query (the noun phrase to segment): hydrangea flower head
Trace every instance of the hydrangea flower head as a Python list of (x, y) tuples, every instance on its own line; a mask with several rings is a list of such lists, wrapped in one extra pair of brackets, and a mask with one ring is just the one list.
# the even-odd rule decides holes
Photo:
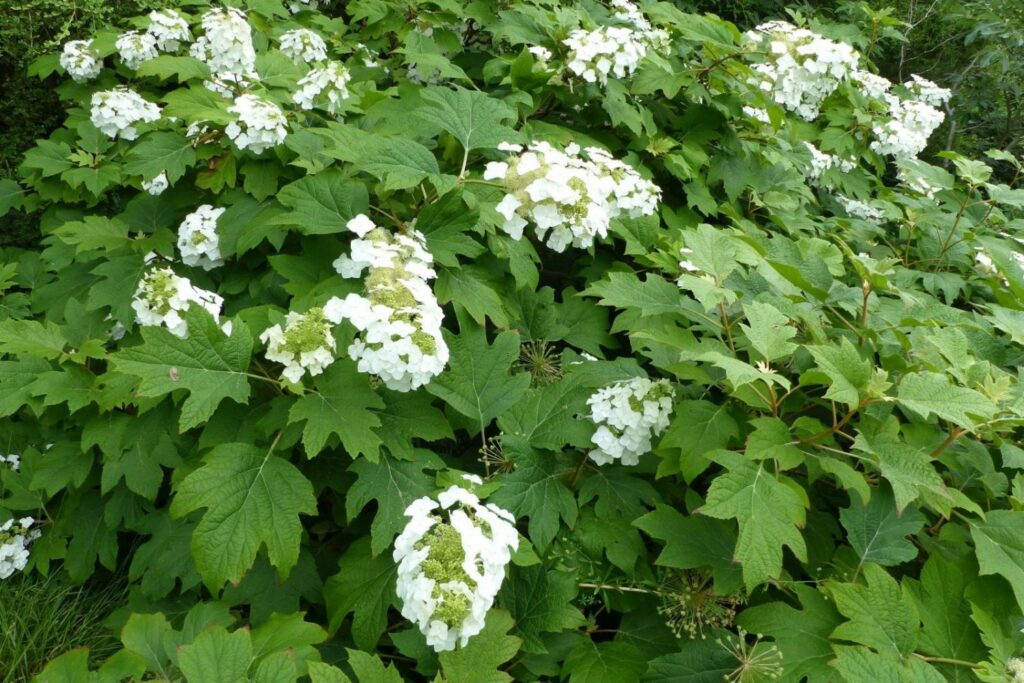
[[(187, 278), (178, 276), (168, 267), (152, 268), (143, 276), (138, 285), (132, 304), (136, 314), (136, 322), (143, 326), (155, 326), (164, 325), (174, 335), (185, 339), (188, 335), (188, 326), (183, 314), (195, 303), (208, 311), (215, 319), (219, 319), (224, 299), (216, 294), (194, 286)], [(229, 328), (225, 327), (226, 334)]]
[(125, 87), (119, 87), (112, 90), (94, 92), (91, 101), (91, 122), (102, 132), (112, 138), (119, 137), (126, 140), (134, 140), (138, 135), (136, 125), (142, 122), (153, 122), (159, 120), (161, 116), (159, 107), (143, 98), (137, 93)]
[(143, 180), (141, 184), (143, 189), (148, 193), (155, 196), (162, 194), (169, 186), (169, 182), (167, 177), (166, 172), (162, 172), (158, 175), (150, 180)]
[(32, 517), (27, 517), (16, 520), (10, 519), (0, 525), (0, 580), (8, 578), (16, 572), (24, 569), (29, 559), (29, 545), (42, 534), (39, 530), (31, 528), (35, 521)]
[(207, 271), (224, 264), (219, 249), (219, 238), (216, 231), (217, 220), (223, 214), (226, 209), (222, 207), (214, 208), (213, 206), (204, 204), (191, 213), (187, 215), (179, 227), (177, 245), (181, 255), (182, 262), (190, 266), (199, 266)]
[(637, 465), (640, 456), (651, 450), (653, 438), (663, 433), (669, 424), (669, 417), (673, 408), (674, 390), (667, 380), (652, 381), (646, 378), (636, 378), (601, 388), (588, 399), (587, 404), (591, 411), (590, 418), (597, 427), (592, 439), (596, 447), (589, 452), (589, 457), (598, 464), (608, 464), (618, 460), (624, 465)]
[(313, 308), (305, 313), (289, 312), (286, 317), (285, 326), (275, 325), (264, 331), (260, 336), (260, 340), (268, 345), (266, 357), (285, 366), (282, 375), (291, 382), (298, 383), (307, 372), (311, 376), (320, 375), (335, 359), (335, 343), (330, 324), (321, 308)]
[(182, 43), (190, 41), (192, 37), (189, 25), (179, 13), (173, 9), (153, 10), (149, 15), (150, 22), (146, 32), (153, 37), (158, 51), (171, 52), (177, 51)]
[[(811, 155), (811, 164), (805, 173), (808, 179), (812, 184), (817, 185), (821, 184), (822, 175), (831, 169), (836, 169), (844, 173), (851, 171), (857, 166), (854, 161), (843, 159), (841, 157), (823, 152), (810, 142), (804, 142), (804, 145)], [(826, 183), (827, 187), (832, 183)]]
[(562, 252), (570, 245), (581, 248), (589, 248), (597, 237), (606, 237), (610, 221), (623, 215), (634, 217), (653, 214), (657, 209), (661, 190), (626, 164), (614, 158), (603, 149), (592, 147), (582, 150), (575, 144), (559, 150), (546, 142), (534, 142), (524, 149), (517, 145), (503, 144), (503, 150), (520, 152), (507, 162), (492, 162), (487, 165), (483, 178), (501, 180), (507, 193), (495, 209), (506, 219), (502, 229), (515, 239), (521, 239), (525, 226), (533, 224), (538, 239), (545, 240), (552, 250)]
[(59, 61), (60, 65), (76, 82), (83, 83), (93, 79), (98, 76), (102, 69), (102, 60), (92, 48), (92, 39), (88, 40), (73, 40), (64, 44)]
[(849, 216), (862, 219), (874, 223), (878, 223), (884, 220), (885, 216), (883, 211), (866, 202), (842, 195), (836, 195), (837, 200), (844, 210)]
[(155, 37), (148, 33), (141, 33), (137, 31), (128, 31), (119, 36), (115, 44), (122, 62), (130, 69), (137, 69), (142, 63), (158, 56)]
[(214, 73), (225, 72), (254, 77), (256, 56), (252, 40), (252, 30), (243, 11), (233, 8), (216, 8), (204, 13), (201, 22), (204, 33), (190, 48), (190, 54), (200, 60), (206, 62)]
[(311, 110), (320, 103), (330, 114), (336, 114), (340, 108), (342, 102), (351, 96), (347, 86), (351, 78), (350, 73), (344, 65), (335, 60), (324, 65), (312, 68), (298, 83), (298, 88), (293, 96), (293, 101), (305, 110)]
[(428, 645), (438, 652), (453, 650), (457, 644), (465, 646), (469, 639), (483, 629), (486, 616), (504, 580), (506, 568), (519, 541), (514, 518), (509, 512), (492, 504), (482, 504), (476, 495), (459, 486), (452, 486), (434, 499), (426, 497), (415, 500), (404, 512), (409, 520), (401, 534), (396, 538), (393, 557), (398, 566), (396, 591), (402, 603), (402, 615), (417, 625), (426, 638)]
[(327, 46), (323, 39), (314, 31), (307, 29), (295, 29), (282, 34), (279, 40), (280, 50), (295, 63), (313, 64), (327, 59)]
[(948, 89), (941, 88), (926, 79), (913, 75), (911, 80), (903, 85), (912, 95), (907, 99), (891, 93), (884, 96), (889, 110), (889, 120), (874, 125), (873, 132), (876, 138), (870, 145), (871, 149), (880, 154), (893, 156), (898, 159), (913, 159), (924, 150), (931, 135), (945, 119), (945, 113), (939, 109), (947, 103), (951, 94)]
[(758, 26), (746, 34), (747, 45), (753, 48), (761, 48), (767, 53), (764, 61), (753, 66), (756, 75), (752, 83), (766, 93), (777, 103), (807, 120), (813, 120), (818, 116), (821, 103), (858, 69), (859, 55), (850, 45), (830, 40), (813, 32), (782, 21), (772, 21)]
[(432, 256), (425, 248), (425, 236), (413, 229), (403, 234), (392, 233), (376, 226), (367, 216), (361, 215), (348, 222), (348, 228), (360, 238), (352, 241), (350, 255), (343, 255), (334, 262), (335, 269), (346, 278), (361, 277), (365, 271), (366, 296), (351, 293), (343, 299), (335, 297), (325, 306), (326, 317), (336, 323), (347, 320), (360, 332), (347, 351), (360, 371), (378, 376), (389, 389), (406, 392), (426, 384), (443, 370), (449, 358), (449, 350), (441, 332), (443, 313), (429, 284), (435, 276)]
[(229, 113), (235, 114), (236, 118), (225, 129), (225, 133), (240, 150), (249, 149), (258, 154), (282, 143), (287, 135), (287, 121), (284, 114), (276, 104), (257, 96), (246, 94), (238, 97), (228, 109)]

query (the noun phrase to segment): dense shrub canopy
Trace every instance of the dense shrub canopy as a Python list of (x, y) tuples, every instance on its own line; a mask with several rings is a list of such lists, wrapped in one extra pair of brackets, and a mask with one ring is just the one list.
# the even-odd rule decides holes
[(100, 662), (78, 649), (52, 661), (39, 680), (300, 681), (862, 681), (1023, 680), (1024, 454), (1014, 438), (1024, 417), (1024, 389), (1017, 369), (1024, 346), (1024, 238), (1019, 159), (1004, 151), (920, 159), (947, 110), (951, 91), (916, 75), (896, 84), (880, 76), (864, 52), (898, 33), (898, 22), (867, 10), (862, 25), (776, 20), (749, 30), (663, 2), (500, 2), (363, 0), (328, 9), (315, 1), (254, 0), (222, 7), (191, 1), (78, 37), (33, 64), (34, 75), (61, 74), (65, 124), (26, 153), (17, 180), (0, 180), (0, 211), (41, 212), (41, 249), (0, 251), (0, 446), (0, 572), (67, 576), (74, 583), (126, 572), (131, 599), (117, 621), (124, 649)]

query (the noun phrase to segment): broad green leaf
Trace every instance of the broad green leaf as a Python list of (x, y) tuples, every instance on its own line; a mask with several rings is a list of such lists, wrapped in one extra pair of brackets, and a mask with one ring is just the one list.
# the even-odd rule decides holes
[(859, 405), (862, 393), (870, 380), (872, 372), (872, 364), (867, 360), (862, 358), (853, 344), (844, 337), (838, 346), (806, 346), (807, 350), (811, 353), (820, 370), (832, 381), (824, 397), (843, 403), (852, 408)]
[(135, 74), (140, 77), (153, 76), (166, 80), (173, 76), (180, 82), (195, 79), (210, 77), (210, 68), (206, 63), (194, 57), (167, 54), (163, 54), (145, 61), (135, 70)]
[(829, 637), (833, 631), (843, 620), (832, 603), (820, 592), (809, 586), (795, 584), (791, 587), (799, 600), (800, 610), (784, 602), (773, 602), (756, 606), (743, 610), (736, 622), (749, 632), (763, 634), (773, 638), (782, 655), (783, 675), (779, 680), (785, 683), (798, 683), (803, 680), (827, 680), (830, 674), (829, 663), (834, 656)]
[(19, 207), (23, 202), (26, 192), (17, 182), (8, 178), (4, 178), (0, 180), (0, 217), (4, 216), (9, 210)]
[(509, 610), (515, 623), (515, 633), (521, 638), (524, 652), (543, 653), (548, 652), (543, 633), (556, 632), (577, 628), (584, 623), (584, 616), (572, 603), (578, 591), (574, 575), (556, 571), (548, 571), (541, 565), (526, 567), (517, 567), (513, 565), (502, 587), (498, 600), (500, 604)]
[(917, 641), (919, 626), (919, 616), (905, 588), (878, 565), (868, 564), (862, 568), (866, 584), (832, 583), (829, 588), (839, 612), (849, 620), (838, 626), (832, 633), (832, 639), (844, 640), (872, 647), (881, 654), (899, 660), (913, 651)]
[(1013, 589), (1018, 605), (1024, 610), (1024, 511), (995, 510), (988, 513), (982, 522), (972, 522), (970, 526), (979, 566), (979, 573), (983, 575), (996, 574), (1003, 576)]
[(378, 656), (350, 649), (346, 651), (349, 657), (348, 663), (354, 672), (358, 683), (403, 683), (401, 675), (393, 664), (385, 665)]
[(805, 523), (806, 494), (801, 496), (794, 489), (797, 484), (783, 475), (772, 474), (765, 469), (765, 464), (752, 462), (742, 455), (720, 450), (713, 458), (728, 469), (713, 481), (707, 495), (706, 504), (699, 510), (702, 514), (721, 519), (737, 519), (739, 526), (739, 535), (734, 553), (736, 560), (742, 564), (744, 581), (749, 589), (769, 579), (780, 577), (782, 569), (783, 546), (788, 546), (799, 560), (806, 561), (807, 551), (800, 529)]
[(139, 392), (142, 396), (162, 396), (181, 388), (190, 393), (181, 406), (180, 428), (183, 432), (208, 420), (221, 402), (227, 397), (244, 405), (250, 396), (250, 385), (247, 375), (252, 349), (252, 338), (244, 323), (235, 320), (230, 337), (225, 335), (215, 320), (205, 311), (193, 306), (186, 315), (189, 335), (186, 339), (178, 338), (162, 327), (143, 327), (142, 332), (143, 344), (122, 350), (111, 356), (116, 371), (139, 377), (141, 381)]
[(502, 332), (489, 345), (483, 328), (466, 326), (457, 336), (446, 331), (445, 335), (450, 351), (450, 361), (445, 371), (426, 387), (430, 393), (440, 398), (460, 413), (472, 419), (482, 431), (493, 419), (518, 402), (529, 386), (530, 378), (526, 373), (510, 374), (510, 370), (519, 354), (519, 335), (510, 331)]
[(575, 498), (565, 483), (574, 468), (566, 459), (542, 453), (527, 447), (513, 456), (516, 467), (512, 473), (501, 477), (503, 486), (491, 496), (492, 502), (510, 511), (518, 517), (529, 517), (528, 531), (530, 538), (539, 549), (544, 549), (551, 543), (558, 531), (561, 519), (571, 528), (575, 523), (578, 512)]
[(459, 264), (458, 256), (475, 257), (485, 252), (486, 248), (471, 236), (472, 232), (479, 220), (479, 211), (468, 209), (460, 191), (446, 193), (434, 203), (424, 206), (417, 217), (416, 226), (425, 236), (428, 250), (439, 265), (453, 267)]
[[(910, 578), (904, 579), (921, 619), (923, 626), (918, 650), (932, 656), (969, 661), (983, 661), (988, 654), (981, 639), (978, 627), (971, 619), (971, 604), (963, 598), (968, 594), (968, 588), (976, 578), (977, 568), (973, 560), (961, 560), (949, 559), (939, 554), (932, 554), (922, 568), (919, 581)], [(966, 675), (961, 680), (970, 679)]]
[(434, 398), (422, 392), (395, 392), (382, 389), (381, 393), (385, 402), (384, 408), (376, 413), (381, 424), (377, 432), (387, 450), (396, 457), (402, 459), (409, 459), (413, 457), (414, 447), (414, 439), (429, 442), (454, 437), (451, 428), (442, 411), (433, 405)]
[(324, 591), (331, 632), (336, 632), (348, 615), (353, 614), (351, 629), (356, 645), (364, 651), (373, 651), (380, 637), (387, 627), (387, 615), (389, 607), (396, 602), (395, 587), (397, 568), (389, 553), (383, 553), (375, 557), (371, 553), (370, 540), (364, 537), (351, 544), (339, 560), (339, 572), (325, 583)]
[(371, 460), (376, 461), (381, 440), (373, 430), (382, 424), (372, 410), (384, 408), (384, 402), (370, 387), (366, 375), (357, 371), (354, 363), (344, 358), (337, 360), (313, 381), (317, 391), (310, 391), (299, 398), (289, 411), (289, 422), (305, 420), (303, 440), (307, 456), (312, 458), (321, 452), (332, 434), (336, 434), (345, 450), (353, 459), (362, 454)]
[(74, 167), (70, 159), (71, 149), (66, 143), (49, 140), (38, 140), (35, 146), (25, 152), (24, 159), (22, 163), (22, 167), (39, 170), (43, 178), (56, 175)]
[(19, 356), (27, 355), (47, 359), (56, 359), (64, 352), (66, 342), (57, 325), (49, 321), (41, 322), (34, 320), (11, 320), (0, 321), (0, 354), (9, 354)]
[(308, 672), (312, 683), (352, 683), (350, 678), (339, 669), (333, 666), (319, 662), (313, 662), (309, 664)]
[(383, 187), (385, 191), (413, 188), (428, 177), (437, 177), (440, 173), (440, 169), (433, 153), (421, 144), (411, 140), (400, 138), (392, 138), (374, 145), (368, 152), (358, 157), (355, 163), (357, 167), (375, 176), (384, 180)]
[(836, 659), (830, 664), (843, 676), (844, 681), (850, 683), (869, 680), (873, 683), (943, 683), (946, 679), (933, 668), (924, 661), (911, 659), (907, 662), (902, 662), (898, 659), (871, 651), (864, 648), (847, 646), (835, 646)]
[(241, 628), (229, 634), (222, 626), (199, 634), (192, 643), (182, 646), (178, 651), (178, 664), (188, 683), (249, 683), (248, 670), (253, 658), (252, 645), (248, 630)]
[(479, 91), (473, 91), (462, 88), (430, 87), (419, 94), (426, 104), (415, 111), (416, 116), (448, 132), (459, 141), (466, 152), (480, 148), (494, 148), (503, 141), (516, 142), (521, 140), (521, 135), (504, 124), (516, 121), (516, 110), (504, 102)]
[(443, 269), (439, 271), (435, 291), (439, 303), (445, 304), (452, 302), (464, 308), (478, 325), (484, 326), (488, 317), (499, 330), (509, 327), (510, 321), (492, 275), (485, 270), (472, 266), (466, 266), (458, 269)]
[(760, 302), (751, 302), (743, 306), (748, 322), (739, 326), (754, 349), (763, 360), (770, 362), (790, 355), (798, 347), (790, 341), (798, 332), (790, 323), (789, 318), (772, 305)]
[(172, 659), (169, 653), (173, 651), (173, 628), (164, 615), (160, 613), (154, 614), (131, 614), (121, 631), (120, 640), (126, 649), (135, 653), (144, 659), (150, 671), (168, 679)]
[(34, 356), (28, 356), (15, 360), (0, 360), (0, 417), (4, 417), (14, 414), (23, 406), (33, 400), (31, 387), (34, 381), (40, 374), (51, 370), (51, 364), (45, 360)]
[(535, 447), (560, 450), (568, 445), (583, 448), (590, 448), (593, 425), (579, 416), (587, 413), (586, 401), (593, 390), (581, 386), (581, 381), (570, 376), (543, 387), (529, 390), (523, 398), (499, 419), (498, 424), (503, 432), (523, 439)]
[(680, 651), (658, 657), (650, 661), (648, 668), (640, 680), (644, 683), (719, 683), (727, 678), (737, 668), (737, 660), (732, 654), (711, 639), (695, 639), (683, 642)]
[(129, 225), (118, 219), (111, 219), (100, 216), (86, 216), (80, 221), (75, 221), (66, 223), (54, 231), (55, 235), (66, 244), (76, 247), (76, 254), (91, 250), (101, 250), (110, 251), (129, 246), (133, 241), (129, 234)]
[(712, 567), (716, 591), (724, 595), (739, 590), (742, 584), (741, 568), (732, 560), (737, 538), (735, 529), (731, 523), (722, 520), (695, 515), (686, 516), (671, 506), (659, 505), (655, 510), (635, 520), (632, 524), (653, 538), (664, 541), (665, 545), (655, 561), (656, 565), (685, 569)]
[(619, 641), (593, 642), (589, 637), (566, 655), (563, 665), (563, 675), (568, 674), (568, 683), (604, 683), (610, 681), (625, 683), (638, 682), (648, 667), (644, 657), (633, 645)]
[(167, 173), (167, 180), (172, 185), (186, 173), (187, 169), (195, 163), (196, 155), (191, 141), (179, 133), (167, 131), (158, 131), (146, 135), (131, 147), (125, 157), (123, 172), (128, 175), (137, 175), (148, 181), (163, 173)]
[(682, 313), (683, 299), (678, 287), (660, 277), (650, 274), (642, 281), (633, 273), (612, 271), (607, 274), (607, 279), (592, 283), (585, 291), (585, 295), (599, 297), (601, 305), (623, 308), (638, 308), (643, 315), (655, 315), (663, 313)]
[(349, 466), (348, 470), (356, 475), (356, 480), (346, 494), (345, 503), (346, 514), (351, 521), (372, 501), (376, 501), (377, 505), (375, 516), (371, 525), (372, 551), (375, 555), (384, 551), (409, 520), (404, 515), (405, 510), (415, 499), (432, 494), (434, 490), (434, 478), (424, 472), (425, 468), (440, 469), (444, 466), (441, 460), (421, 457), (411, 461), (398, 460), (384, 453), (377, 463), (366, 460), (357, 460)]
[(702, 456), (707, 453), (728, 447), (729, 443), (739, 436), (739, 427), (729, 413), (728, 403), (716, 403), (706, 400), (680, 400), (675, 406), (672, 422), (657, 447), (658, 451), (666, 449), (679, 449), (678, 466), (667, 468), (671, 471), (681, 470), (686, 475), (694, 471), (698, 473), (707, 466), (707, 460)]
[(359, 214), (368, 211), (369, 200), (366, 188), (362, 183), (348, 178), (338, 169), (332, 168), (318, 174), (306, 176), (283, 187), (277, 195), (278, 201), (292, 211), (276, 219), (277, 223), (296, 227), (304, 234), (329, 234), (345, 232), (347, 222)]
[(513, 677), (499, 668), (514, 657), (519, 650), (522, 641), (517, 637), (508, 635), (508, 631), (513, 628), (513, 618), (504, 610), (491, 609), (487, 615), (484, 629), (464, 646), (452, 651), (440, 653), (439, 657), (441, 668), (448, 683), (507, 683), (512, 681)]
[(886, 487), (873, 489), (870, 501), (865, 506), (858, 497), (851, 496), (851, 506), (841, 510), (839, 516), (846, 533), (848, 541), (860, 558), (862, 563), (873, 563), (885, 566), (897, 565), (914, 559), (918, 554), (918, 549), (906, 537), (917, 533), (923, 528), (926, 518), (915, 508), (904, 509), (902, 513), (897, 509), (893, 495)]
[(197, 569), (210, 590), (219, 590), (226, 581), (238, 582), (252, 565), (261, 546), (266, 545), (269, 559), (282, 578), (286, 577), (298, 559), (303, 530), (299, 518), (300, 514), (315, 515), (317, 507), (311, 484), (296, 467), (286, 460), (249, 444), (231, 443), (215, 447), (206, 457), (203, 465), (182, 481), (171, 507), (172, 516), (180, 517), (202, 508), (207, 509), (194, 533), (191, 546)]
[(927, 453), (885, 434), (869, 439), (862, 434), (854, 444), (859, 450), (874, 455), (882, 474), (892, 487), (898, 512), (902, 511), (925, 491), (945, 492), (945, 484), (933, 465), (931, 456)]
[(991, 400), (975, 390), (951, 384), (945, 376), (930, 372), (917, 372), (906, 375), (899, 384), (898, 400), (901, 405), (926, 419), (933, 414), (952, 423), (969, 430), (973, 429), (978, 417), (983, 420), (991, 419), (998, 411), (998, 407)]

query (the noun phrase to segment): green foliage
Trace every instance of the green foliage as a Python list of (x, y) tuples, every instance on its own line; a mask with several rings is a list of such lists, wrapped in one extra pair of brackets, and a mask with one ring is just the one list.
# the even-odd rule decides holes
[[(1017, 445), (1024, 417), (1020, 364), (1024, 352), (1024, 203), (1015, 156), (993, 151), (984, 161), (944, 152), (940, 166), (880, 156), (870, 145), (885, 111), (850, 80), (837, 87), (814, 120), (801, 119), (750, 85), (758, 54), (731, 22), (659, 1), (639, 5), (668, 41), (650, 49), (634, 74), (595, 84), (571, 75), (566, 36), (621, 21), (603, 2), (361, 0), (298, 13), (276, 0), (244, 3), (257, 55), (251, 90), (282, 110), (286, 139), (259, 154), (238, 145), (233, 99), (206, 86), (210, 68), (181, 49), (130, 69), (114, 54), (117, 32), (149, 21), (100, 19), (94, 41), (106, 67), (95, 81), (60, 83), (61, 124), (23, 155), (14, 176), (0, 180), (0, 215), (38, 215), (42, 239), (37, 251), (0, 250), (0, 455), (20, 454), (19, 468), (0, 460), (0, 519), (38, 518), (24, 577), (0, 583), (0, 596), (45, 575), (88, 585), (123, 566), (130, 589), (114, 619), (121, 646), (67, 636), (18, 662), (18, 675), (42, 681), (326, 682), (685, 681), (1000, 681), (1024, 648), (1024, 452)], [(519, 542), (478, 634), (439, 654), (403, 615), (393, 550), (415, 501), (468, 481), (481, 498), (513, 515)], [(520, 240), (505, 199), (533, 170), (494, 182), (513, 142), (600, 147), (662, 191), (651, 215), (617, 214), (590, 246), (554, 250), (529, 224)], [(648, 378), (672, 408), (638, 458), (604, 464), (592, 396), (621, 382)], [(448, 357), (412, 389), (358, 357), (375, 341), (352, 309), (337, 317), (334, 305), (368, 291), (407, 324), (416, 350)], [(307, 70), (279, 50), (283, 32), (302, 27), (317, 32), (352, 75), (338, 115), (292, 100)], [(412, 263), (376, 264), (357, 279), (356, 233), (368, 217), (396, 251), (422, 238), (437, 277), (422, 280), (439, 302), (441, 333), (432, 338), (408, 305), (431, 297), (410, 285)], [(163, 108), (160, 120), (139, 125), (137, 140), (109, 138), (90, 121), (92, 94), (121, 83)], [(870, 8), (843, 15), (849, 24), (792, 16), (820, 33), (855, 44), (869, 58), (898, 47), (900, 22)], [(158, 266), (189, 280), (175, 294), (206, 297), (176, 324), (149, 325), (136, 291), (143, 273)], [(215, 220), (220, 259), (208, 269), (186, 263), (178, 225), (203, 203), (225, 211)], [(805, 142), (850, 162), (814, 179)], [(62, 70), (52, 53), (35, 61), (33, 72), (57, 82)], [(599, 192), (568, 177), (548, 190)], [(181, 5), (195, 33), (206, 5)], [(141, 188), (161, 172), (170, 186), (157, 195)], [(867, 202), (876, 213), (858, 215), (848, 200)], [(313, 338), (328, 361), (303, 346)]]

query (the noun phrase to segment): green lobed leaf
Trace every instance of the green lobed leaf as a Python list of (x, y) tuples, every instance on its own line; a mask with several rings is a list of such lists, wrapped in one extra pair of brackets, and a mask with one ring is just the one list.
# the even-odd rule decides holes
[(269, 560), (283, 579), (297, 563), (303, 532), (299, 514), (316, 514), (317, 507), (311, 484), (294, 465), (272, 453), (273, 447), (265, 451), (248, 444), (230, 443), (215, 447), (204, 459), (204, 465), (183, 480), (171, 506), (171, 516), (181, 517), (202, 508), (207, 509), (193, 534), (191, 548), (198, 572), (211, 590), (218, 590), (227, 581), (238, 582), (253, 564), (261, 546), (266, 545)]

